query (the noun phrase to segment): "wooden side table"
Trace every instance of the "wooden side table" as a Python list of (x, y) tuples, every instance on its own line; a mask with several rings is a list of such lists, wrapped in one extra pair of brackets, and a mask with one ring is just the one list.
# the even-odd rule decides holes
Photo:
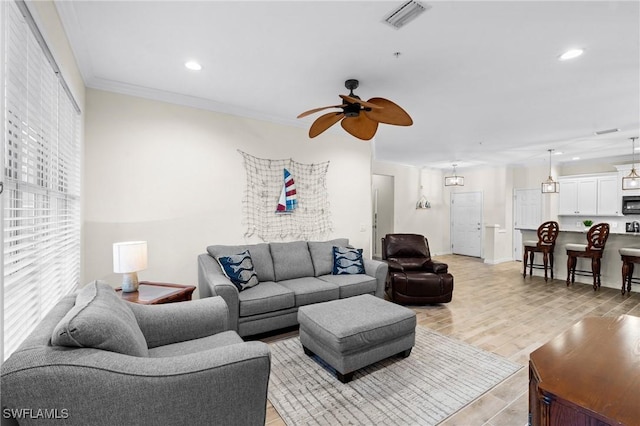
[(616, 317), (587, 317), (530, 354), (530, 378), (529, 401), (530, 426), (554, 426), (637, 425), (640, 418), (640, 406), (637, 401), (640, 390), (640, 374), (638, 367), (640, 360), (640, 317), (626, 315)]
[(192, 295), (196, 287), (194, 286), (165, 283), (150, 282), (146, 281), (140, 281), (138, 291), (127, 293), (122, 292), (121, 288), (116, 288), (117, 294), (124, 300), (135, 303), (152, 305), (186, 301), (192, 300)]

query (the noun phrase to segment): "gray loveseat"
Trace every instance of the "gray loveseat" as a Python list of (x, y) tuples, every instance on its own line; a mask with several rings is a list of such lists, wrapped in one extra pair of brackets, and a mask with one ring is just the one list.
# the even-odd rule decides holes
[(265, 425), (267, 390), (270, 368), (270, 352), (267, 344), (260, 342), (244, 342), (235, 331), (228, 331), (228, 312), (225, 302), (219, 297), (156, 306), (138, 305), (120, 300), (106, 283), (93, 283), (82, 288), (78, 294), (65, 297), (46, 316), (22, 345), (3, 363), (1, 376), (3, 424), (17, 424), (10, 417), (25, 425), (63, 424), (68, 425)]
[[(253, 335), (295, 325), (297, 324), (297, 311), (300, 306), (366, 294), (372, 294), (380, 298), (384, 298), (384, 285), (388, 268), (387, 263), (364, 258), (365, 274), (341, 275), (333, 275), (333, 246), (345, 247), (349, 244), (348, 239), (341, 238), (323, 242), (302, 241), (231, 246), (227, 245), (214, 245), (207, 247), (207, 252), (198, 256), (198, 277), (200, 297), (221, 296), (229, 308), (231, 329), (237, 330), (240, 336)], [(260, 284), (241, 291), (224, 275), (215, 257), (233, 255), (248, 249)]]

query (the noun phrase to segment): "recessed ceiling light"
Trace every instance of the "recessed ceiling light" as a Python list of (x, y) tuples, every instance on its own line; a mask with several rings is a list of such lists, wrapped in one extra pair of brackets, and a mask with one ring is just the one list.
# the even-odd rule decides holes
[(198, 71), (202, 69), (202, 67), (198, 62), (194, 61), (189, 61), (184, 64), (184, 65), (187, 69), (195, 71)]
[(559, 56), (559, 60), (563, 61), (572, 59), (576, 58), (580, 56), (584, 53), (584, 49), (571, 49)]
[(561, 155), (564, 153), (560, 151), (555, 151), (554, 150), (553, 155)]
[(571, 159), (574, 161), (580, 160), (580, 157), (578, 156), (574, 157)]

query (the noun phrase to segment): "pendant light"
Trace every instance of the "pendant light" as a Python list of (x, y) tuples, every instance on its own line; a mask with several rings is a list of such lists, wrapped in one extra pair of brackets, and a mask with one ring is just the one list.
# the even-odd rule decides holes
[(542, 193), (559, 193), (559, 183), (554, 181), (551, 175), (551, 169), (552, 153), (555, 149), (549, 149), (549, 172), (548, 179), (542, 183), (541, 190)]
[(445, 178), (444, 185), (447, 186), (464, 186), (464, 177), (462, 176), (457, 176), (456, 173), (456, 168), (457, 164), (452, 164), (453, 168), (453, 176), (446, 176)]
[(635, 167), (635, 141), (638, 137), (633, 137), (629, 139), (631, 139), (632, 145), (632, 153), (633, 163), (632, 168), (628, 176), (622, 177), (622, 189), (625, 190), (640, 189), (640, 177), (637, 173)]

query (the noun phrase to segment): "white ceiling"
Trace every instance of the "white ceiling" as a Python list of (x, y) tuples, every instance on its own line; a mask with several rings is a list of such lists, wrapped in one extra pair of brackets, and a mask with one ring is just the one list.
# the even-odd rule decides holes
[[(553, 159), (561, 163), (579, 155), (584, 160), (625, 155), (630, 159), (631, 137), (640, 134), (640, 1), (423, 1), (431, 8), (399, 31), (381, 22), (387, 14), (404, 1), (73, 1), (55, 1), (87, 86), (153, 98), (308, 128), (319, 113), (299, 120), (294, 117), (308, 109), (340, 103), (339, 94), (348, 94), (343, 82), (350, 77), (361, 81), (355, 93), (366, 99), (383, 96), (399, 104), (414, 118), (413, 127), (380, 126), (374, 142), (375, 159), (419, 166), (448, 167), (454, 162), (464, 166), (480, 164), (521, 164), (548, 161), (548, 148), (564, 152)], [(582, 57), (561, 63), (556, 57), (573, 46), (586, 49)], [(183, 63), (194, 58), (204, 66), (200, 72), (187, 71)], [(620, 132), (596, 137), (593, 132), (619, 127)], [(330, 131), (345, 132), (337, 124)]]

